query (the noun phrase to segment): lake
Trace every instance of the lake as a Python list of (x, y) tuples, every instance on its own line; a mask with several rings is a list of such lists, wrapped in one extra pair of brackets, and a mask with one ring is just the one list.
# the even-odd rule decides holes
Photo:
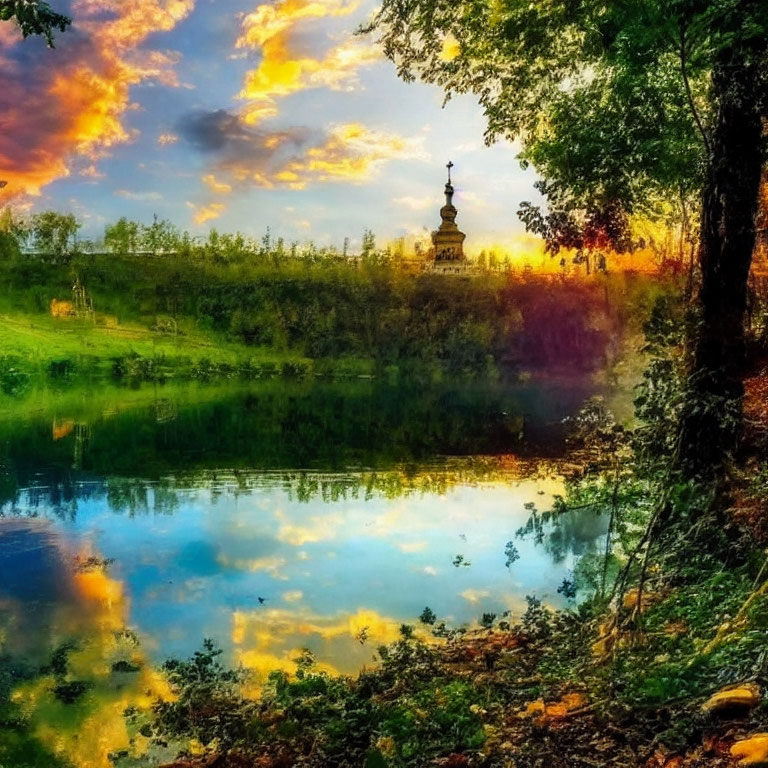
[[(0, 453), (0, 649), (29, 671), (15, 693), (39, 732), (82, 767), (107, 765), (110, 752), (126, 738), (119, 714), (163, 691), (156, 667), (167, 658), (191, 655), (208, 637), (223, 649), (225, 661), (255, 670), (257, 681), (274, 669), (292, 669), (299, 650), (310, 649), (323, 669), (351, 674), (374, 661), (377, 646), (396, 639), (401, 623), (415, 624), (426, 605), (450, 626), (473, 625), (487, 612), (520, 614), (528, 594), (558, 605), (558, 587), (571, 572), (575, 555), (590, 548), (605, 533), (603, 520), (585, 518), (555, 541), (515, 540), (515, 533), (529, 518), (531, 503), (544, 510), (563, 486), (553, 467), (564, 451), (564, 418), (576, 412), (592, 389), (585, 383), (563, 381), (510, 386), (503, 383), (398, 387), (369, 382), (334, 383), (271, 381), (245, 387), (165, 387), (128, 390), (61, 391), (3, 406)], [(504, 545), (514, 539), (521, 558), (507, 567)], [(68, 707), (84, 705), (88, 711), (74, 719)], [(88, 722), (102, 735), (82, 736)]]

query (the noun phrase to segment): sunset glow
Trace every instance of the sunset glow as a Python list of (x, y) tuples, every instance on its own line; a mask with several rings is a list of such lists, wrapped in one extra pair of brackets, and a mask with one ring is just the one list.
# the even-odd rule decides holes
[[(457, 195), (470, 253), (482, 250), (481, 241), (516, 245), (523, 228), (513, 213), (521, 199), (537, 199), (532, 174), (518, 169), (514, 148), (503, 142), (487, 149), (482, 142), (482, 114), (471, 98), (457, 99), (442, 109), (439, 89), (400, 82), (371, 37), (358, 37), (354, 31), (373, 13), (373, 3), (339, 0), (238, 0), (210, 3), (189, 0), (145, 0), (128, 4), (114, 0), (67, 0), (59, 5), (74, 18), (73, 30), (50, 52), (39, 39), (20, 46), (20, 36), (5, 24), (0, 32), (0, 72), (5, 86), (0, 94), (0, 176), (8, 182), (0, 198), (32, 211), (50, 208), (73, 212), (83, 220), (85, 237), (100, 237), (105, 223), (123, 216), (148, 223), (154, 213), (198, 234), (212, 226), (259, 237), (268, 226), (288, 239), (312, 239), (321, 244), (340, 246), (347, 237), (354, 248), (366, 226), (384, 240), (410, 235), (425, 236), (435, 226), (445, 161), (451, 157), (457, 165)], [(446, 40), (446, 55), (455, 55), (456, 41)]]

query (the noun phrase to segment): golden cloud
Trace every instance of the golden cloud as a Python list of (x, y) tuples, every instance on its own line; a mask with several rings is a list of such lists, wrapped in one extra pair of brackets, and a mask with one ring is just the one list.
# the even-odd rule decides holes
[(279, 115), (278, 99), (309, 88), (352, 89), (358, 85), (357, 77), (361, 68), (377, 60), (381, 55), (373, 43), (351, 37), (320, 52), (314, 50), (317, 35), (311, 24), (349, 15), (358, 10), (359, 0), (278, 0), (273, 3), (260, 3), (252, 13), (243, 16), (241, 33), (236, 43), (237, 49), (259, 52), (259, 65), (247, 73), (239, 97), (246, 103), (238, 114), (222, 110), (192, 114), (179, 124), (179, 132), (198, 149), (215, 157), (202, 181), (216, 195), (228, 194), (235, 187), (255, 186), (269, 189), (279, 187), (300, 190), (313, 183), (334, 182), (359, 182), (369, 179), (386, 160), (422, 155), (419, 141), (372, 129), (358, 123), (337, 124), (324, 132), (307, 128), (288, 128), (272, 131), (260, 129), (261, 123)]
[(358, 2), (345, 2), (341, 0), (280, 0), (276, 3), (259, 5), (254, 12), (244, 17), (242, 33), (236, 44), (239, 49), (258, 49), (261, 54), (261, 60), (257, 68), (247, 72), (239, 97), (250, 102), (244, 112), (247, 122), (252, 125), (260, 120), (276, 115), (275, 99), (306, 89), (324, 87), (336, 90), (351, 89), (357, 85), (357, 74), (360, 68), (379, 59), (381, 55), (374, 44), (357, 39), (351, 39), (332, 47), (325, 54), (315, 55), (303, 49), (298, 41), (297, 28), (312, 20), (349, 15), (358, 9)]
[(281, 523), (276, 537), (278, 541), (297, 547), (301, 547), (308, 543), (316, 543), (322, 541), (335, 539), (338, 529), (345, 523), (343, 517), (338, 515), (313, 516), (306, 523), (299, 525), (290, 523), (282, 512), (277, 512), (276, 517)]
[(270, 41), (289, 31), (297, 22), (307, 19), (350, 15), (360, 6), (357, 0), (346, 2), (342, 0), (280, 0), (276, 3), (265, 3), (258, 6), (254, 12), (245, 16), (243, 22), (243, 32), (237, 43), (238, 48), (263, 46)]
[(188, 201), (187, 206), (193, 210), (193, 217), (196, 224), (201, 225), (212, 220), (218, 219), (226, 208), (225, 204), (217, 203), (213, 203), (199, 207)]
[(232, 192), (232, 185), (218, 181), (213, 174), (208, 174), (202, 177), (202, 181), (208, 186), (211, 191), (217, 194), (228, 194)]
[(332, 127), (326, 141), (321, 145), (309, 148), (303, 157), (292, 160), (275, 176), (275, 180), (286, 182), (290, 188), (301, 188), (311, 181), (366, 181), (383, 162), (396, 158), (417, 157), (421, 154), (419, 142), (384, 132), (371, 130), (358, 122)]
[(460, 593), (460, 596), (469, 602), (475, 604), (484, 599), (490, 596), (490, 592), (487, 590), (467, 589)]
[(282, 573), (282, 569), (287, 565), (287, 560), (279, 556), (269, 556), (253, 558), (233, 558), (223, 554), (217, 557), (218, 563), (225, 568), (238, 571), (257, 572), (262, 571), (270, 575), (273, 579), (280, 580), (287, 580), (287, 577)]
[(152, 33), (170, 30), (193, 10), (195, 0), (137, 0), (127, 3), (122, 0), (75, 0), (71, 8), (74, 27), (60, 37), (58, 49), (37, 60), (37, 66), (19, 68), (14, 61), (14, 45), (0, 61), (0, 72), (4, 85), (0, 100), (0, 164), (8, 184), (3, 193), (5, 197), (40, 193), (41, 188), (58, 178), (69, 175), (72, 158), (81, 154), (92, 160), (104, 155), (113, 146), (133, 140), (136, 136), (123, 125), (122, 116), (131, 106), (130, 91), (132, 86), (152, 79), (170, 87), (178, 84), (175, 69), (179, 57), (172, 53), (138, 49)]

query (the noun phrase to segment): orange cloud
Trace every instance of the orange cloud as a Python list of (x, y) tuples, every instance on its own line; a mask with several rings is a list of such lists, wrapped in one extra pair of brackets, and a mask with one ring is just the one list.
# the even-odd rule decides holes
[(13, 55), (23, 47), (14, 45), (0, 61), (0, 76), (4, 84), (0, 97), (0, 168), (8, 184), (2, 194), (7, 198), (27, 194), (38, 195), (43, 186), (69, 174), (73, 158), (83, 155), (92, 161), (104, 155), (113, 146), (133, 140), (136, 135), (123, 126), (123, 115), (131, 107), (130, 92), (132, 86), (150, 80), (169, 86), (178, 85), (175, 69), (179, 57), (172, 53), (138, 49), (150, 34), (170, 30), (193, 10), (194, 0), (75, 0), (70, 8), (74, 23), (71, 30), (61, 36), (56, 50), (38, 58), (33, 66), (18, 67)]
[(217, 203), (213, 203), (199, 207), (188, 201), (187, 206), (193, 210), (193, 217), (196, 224), (201, 225), (212, 220), (218, 219), (226, 208), (225, 204)]
[(357, 83), (357, 74), (360, 68), (381, 58), (378, 49), (371, 43), (356, 39), (350, 39), (333, 47), (320, 57), (302, 49), (297, 39), (297, 27), (310, 21), (332, 17), (346, 16), (357, 10), (359, 3), (340, 0), (280, 0), (274, 4), (263, 4), (243, 19), (243, 31), (237, 42), (237, 48), (258, 49), (262, 57), (258, 67), (247, 73), (240, 98), (252, 102), (244, 109), (249, 125), (277, 114), (275, 99), (309, 88), (325, 87), (335, 90), (353, 89)]

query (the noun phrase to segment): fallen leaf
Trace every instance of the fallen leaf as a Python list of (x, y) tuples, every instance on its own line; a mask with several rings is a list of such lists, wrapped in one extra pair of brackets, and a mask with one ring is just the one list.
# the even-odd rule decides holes
[(747, 739), (736, 742), (731, 749), (731, 756), (739, 760), (739, 766), (755, 766), (768, 765), (768, 733), (758, 733)]
[(706, 712), (715, 712), (734, 709), (750, 709), (756, 706), (761, 700), (761, 693), (759, 687), (753, 684), (744, 684), (746, 685), (733, 686), (722, 689), (713, 695), (703, 704), (702, 709)]

